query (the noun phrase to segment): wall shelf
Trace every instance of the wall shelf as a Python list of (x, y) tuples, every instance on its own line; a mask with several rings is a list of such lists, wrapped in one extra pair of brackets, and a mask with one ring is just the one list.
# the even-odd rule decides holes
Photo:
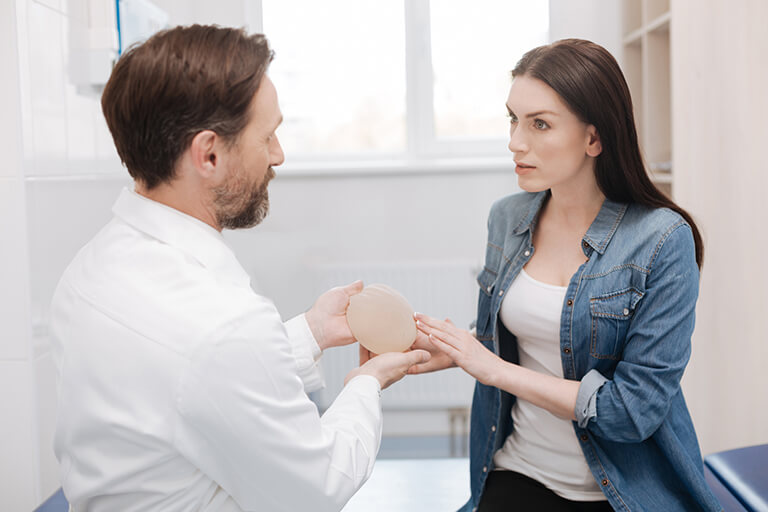
[(670, 0), (623, 0), (623, 68), (632, 95), (636, 123), (642, 152), (654, 183), (668, 195), (672, 195), (673, 172), (671, 112), (670, 51)]

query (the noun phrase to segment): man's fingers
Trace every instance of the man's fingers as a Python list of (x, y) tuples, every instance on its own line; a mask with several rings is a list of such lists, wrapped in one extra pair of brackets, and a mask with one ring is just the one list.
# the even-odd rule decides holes
[(429, 363), (417, 364), (412, 366), (408, 369), (407, 373), (411, 375), (415, 375), (432, 372), (434, 369), (433, 365)]
[(351, 296), (361, 292), (364, 287), (362, 280), (358, 280), (343, 287), (342, 288), (346, 295)]
[(361, 366), (375, 356), (375, 354), (373, 354), (361, 344), (358, 343), (359, 347), (359, 356), (360, 366)]
[(416, 349), (406, 353), (408, 357), (409, 367), (417, 364), (426, 363), (431, 358), (431, 354), (428, 351), (420, 349)]

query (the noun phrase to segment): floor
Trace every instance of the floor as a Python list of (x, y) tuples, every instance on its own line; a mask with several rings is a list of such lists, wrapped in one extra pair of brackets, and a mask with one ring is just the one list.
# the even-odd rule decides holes
[[(467, 458), (431, 459), (378, 459), (370, 478), (344, 508), (342, 512), (450, 512), (458, 510), (469, 498), (469, 463)], [(68, 506), (60, 488), (56, 494), (44, 503), (36, 512), (62, 512), (67, 510)]]
[(444, 458), (440, 459), (381, 459), (377, 461), (371, 477), (345, 507), (342, 512), (449, 512), (458, 510), (469, 498), (469, 463), (467, 458)]

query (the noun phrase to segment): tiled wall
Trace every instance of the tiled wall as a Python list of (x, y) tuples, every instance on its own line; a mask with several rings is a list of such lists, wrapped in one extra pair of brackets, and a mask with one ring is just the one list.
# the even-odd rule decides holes
[(3, 156), (3, 162), (0, 166), (0, 330), (0, 424), (0, 505), (6, 510), (29, 510), (34, 503), (36, 488), (33, 476), (36, 470), (34, 418), (33, 367), (29, 345), (29, 294), (24, 213), (25, 200), (22, 167), (20, 101), (18, 73), (18, 54), (15, 5), (11, 2), (0, 3), (0, 69), (6, 70), (0, 84), (0, 110), (3, 120), (0, 124), (0, 152)]
[(69, 78), (71, 32), (85, 30), (87, 13), (85, 0), (7, 0), (0, 5), (0, 65), (9, 72), (0, 83), (0, 104), (3, 117), (0, 126), (0, 151), (5, 157), (0, 170), (0, 321), (0, 409), (0, 510), (31, 510), (59, 486), (56, 461), (51, 447), (56, 410), (55, 374), (46, 339), (48, 303), (59, 275), (74, 253), (107, 220), (112, 197), (127, 180), (119, 164), (100, 113), (98, 93), (78, 91)]

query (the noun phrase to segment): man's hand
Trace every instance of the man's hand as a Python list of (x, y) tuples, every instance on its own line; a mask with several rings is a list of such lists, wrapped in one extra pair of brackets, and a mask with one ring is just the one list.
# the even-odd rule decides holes
[(442, 370), (447, 368), (456, 367), (456, 363), (445, 353), (436, 347), (423, 332), (418, 331), (416, 340), (411, 347), (412, 350), (420, 349), (429, 352), (431, 356), (429, 360), (425, 363), (412, 366), (408, 371), (409, 374), (422, 374)]
[(362, 291), (363, 287), (362, 281), (356, 281), (348, 285), (341, 287), (336, 287), (322, 294), (305, 316), (311, 330), (321, 350), (331, 347), (347, 345), (355, 341), (346, 319), (346, 311), (349, 304), (350, 297)]
[(412, 366), (424, 363), (428, 361), (430, 357), (429, 351), (421, 350), (414, 350), (401, 353), (393, 352), (377, 355), (371, 353), (361, 346), (360, 351), (360, 358), (361, 366), (351, 371), (345, 378), (345, 384), (357, 375), (370, 375), (378, 379), (383, 390), (399, 380), (407, 374)]

